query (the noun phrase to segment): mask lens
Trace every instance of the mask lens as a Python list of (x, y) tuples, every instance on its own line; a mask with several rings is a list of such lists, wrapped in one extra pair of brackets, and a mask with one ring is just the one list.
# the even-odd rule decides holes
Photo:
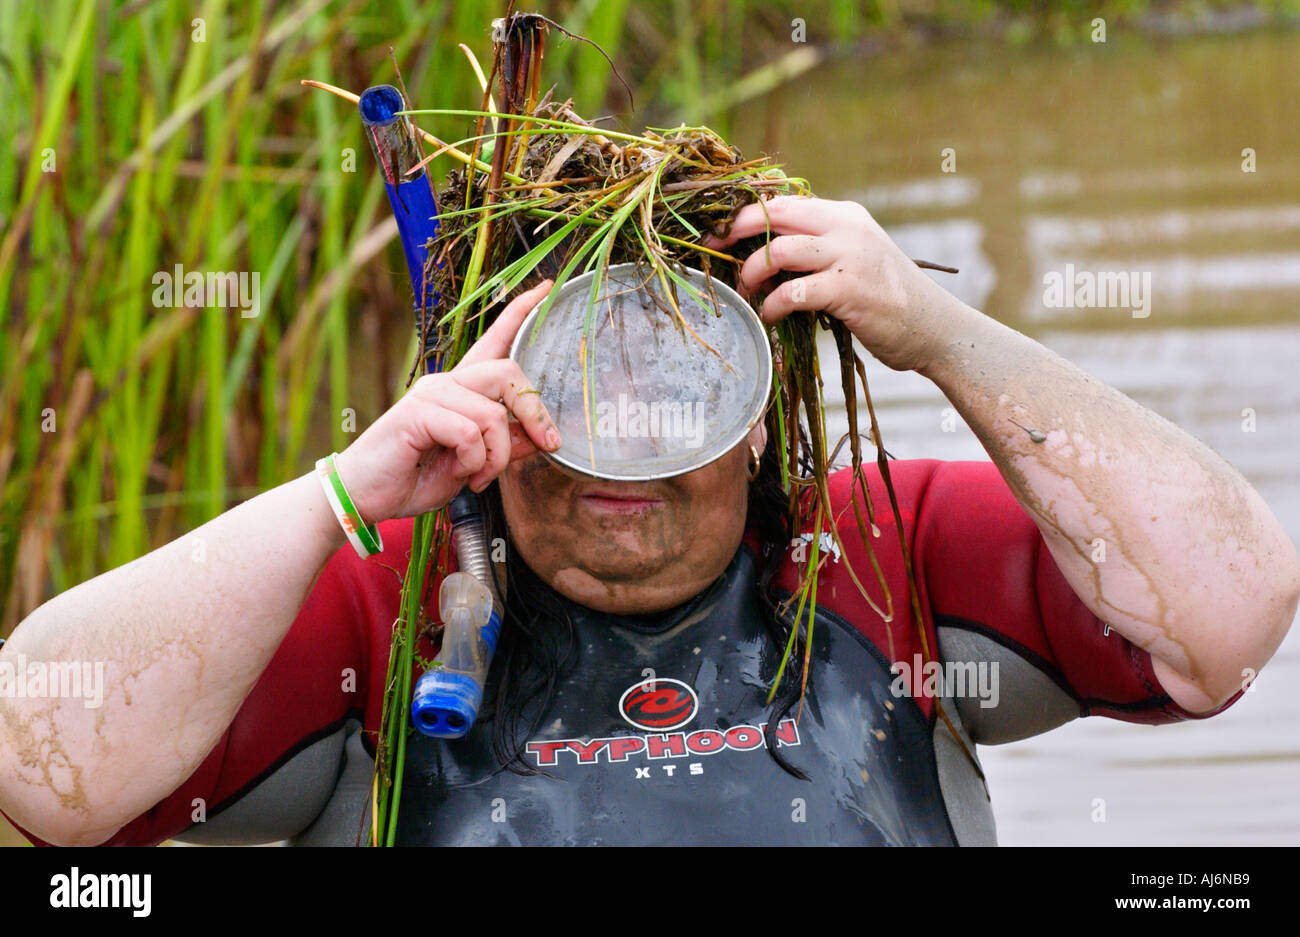
[(565, 442), (551, 457), (561, 464), (595, 477), (627, 481), (669, 477), (702, 467), (734, 448), (762, 416), (771, 382), (771, 356), (765, 328), (749, 305), (729, 287), (697, 270), (682, 268), (667, 290), (647, 265), (627, 264), (609, 267), (597, 285), (594, 272), (566, 281), (543, 317), (541, 305), (529, 315), (516, 337), (511, 355), (536, 385)]

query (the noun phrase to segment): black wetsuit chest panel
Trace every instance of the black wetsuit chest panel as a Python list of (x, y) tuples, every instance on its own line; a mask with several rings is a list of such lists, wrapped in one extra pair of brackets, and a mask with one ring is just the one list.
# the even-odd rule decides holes
[(846, 622), (820, 611), (813, 631), (815, 661), (799, 724), (788, 716), (778, 727), (780, 752), (810, 779), (803, 781), (781, 770), (768, 753), (761, 734), (770, 708), (764, 700), (781, 655), (762, 624), (763, 609), (754, 595), (755, 558), (743, 547), (722, 579), (658, 631), (583, 610), (575, 616), (580, 660), (561, 681), (525, 757), (546, 774), (528, 777), (495, 769), (488, 725), (478, 724), (463, 741), (409, 739), (398, 841), (424, 845), (557, 844), (651, 845), (656, 844), (952, 844), (954, 840), (937, 779), (930, 725), (911, 700), (893, 698), (886, 659)]

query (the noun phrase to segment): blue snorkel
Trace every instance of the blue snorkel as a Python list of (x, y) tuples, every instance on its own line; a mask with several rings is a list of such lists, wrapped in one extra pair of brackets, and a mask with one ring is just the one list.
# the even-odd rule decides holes
[[(420, 161), (420, 153), (409, 120), (398, 115), (406, 106), (399, 91), (389, 84), (370, 87), (361, 94), (358, 103), (367, 138), (384, 177), (385, 188), (396, 222), (415, 296), (416, 328), (421, 329), (420, 313), (423, 308), (432, 307), (435, 298), (425, 285), (424, 274), (430, 245), (439, 231), (438, 212), (430, 181), (423, 166), (417, 173), (407, 175)], [(432, 357), (425, 357), (426, 369), (430, 374), (440, 369)], [(429, 350), (421, 347), (422, 354)]]
[[(411, 717), (417, 732), (433, 738), (462, 738), (471, 730), (482, 700), (484, 684), (501, 629), (502, 604), (494, 581), (479, 499), (465, 487), (448, 504), (459, 571), (445, 577), (439, 593), (439, 609), (443, 624), (442, 645), (433, 666), (416, 682), (411, 703)], [(432, 329), (424, 329), (425, 314), (437, 304), (425, 277), (431, 248), (439, 227), (437, 206), (425, 167), (409, 172), (420, 163), (420, 153), (410, 121), (399, 113), (407, 107), (399, 91), (390, 85), (367, 88), (358, 101), (364, 129), (381, 171), (402, 244), (415, 297), (415, 324), (427, 344), (420, 348), (427, 374), (441, 370), (441, 357), (432, 347)]]

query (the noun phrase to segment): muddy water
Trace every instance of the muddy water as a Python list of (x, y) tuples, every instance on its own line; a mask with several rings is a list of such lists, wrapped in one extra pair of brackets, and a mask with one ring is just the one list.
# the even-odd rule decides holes
[[(796, 85), (745, 108), (734, 137), (747, 153), (766, 147), (825, 196), (865, 203), (910, 254), (961, 268), (959, 276), (934, 275), (963, 299), (1034, 338), (1194, 434), (1243, 472), (1300, 542), (1300, 126), (1294, 98), (1300, 79), (1300, 34), (1276, 34), (1197, 39), (1159, 45), (1112, 36), (1108, 46), (1046, 53), (959, 45), (824, 67)], [(1153, 728), (1087, 718), (1026, 742), (982, 749), (1003, 844), (1298, 844), (1300, 836), (1300, 631), (1297, 626), (1246, 697), (1214, 720)], [(899, 458), (986, 459), (983, 448), (963, 424), (945, 428), (947, 402), (927, 380), (870, 363), (869, 375), (886, 445)], [(1060, 308), (1044, 302), (1045, 277), (1069, 265), (1077, 271), (1130, 271), (1151, 275), (1145, 317), (1129, 308)], [(1244, 148), (1254, 149), (1257, 172), (1242, 172)], [(943, 173), (944, 148), (952, 148), (956, 172)]]

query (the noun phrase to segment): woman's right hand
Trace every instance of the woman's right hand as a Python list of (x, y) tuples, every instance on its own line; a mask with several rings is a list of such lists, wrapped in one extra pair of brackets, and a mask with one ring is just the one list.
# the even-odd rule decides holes
[(406, 394), (336, 457), (336, 467), (365, 523), (426, 513), (447, 503), (463, 485), (480, 492), (513, 461), (541, 450), (552, 451), (560, 447), (559, 432), (536, 390), (508, 354), (511, 342), (528, 313), (545, 297), (552, 285), (549, 280), (515, 298), (452, 371), (420, 377)]

